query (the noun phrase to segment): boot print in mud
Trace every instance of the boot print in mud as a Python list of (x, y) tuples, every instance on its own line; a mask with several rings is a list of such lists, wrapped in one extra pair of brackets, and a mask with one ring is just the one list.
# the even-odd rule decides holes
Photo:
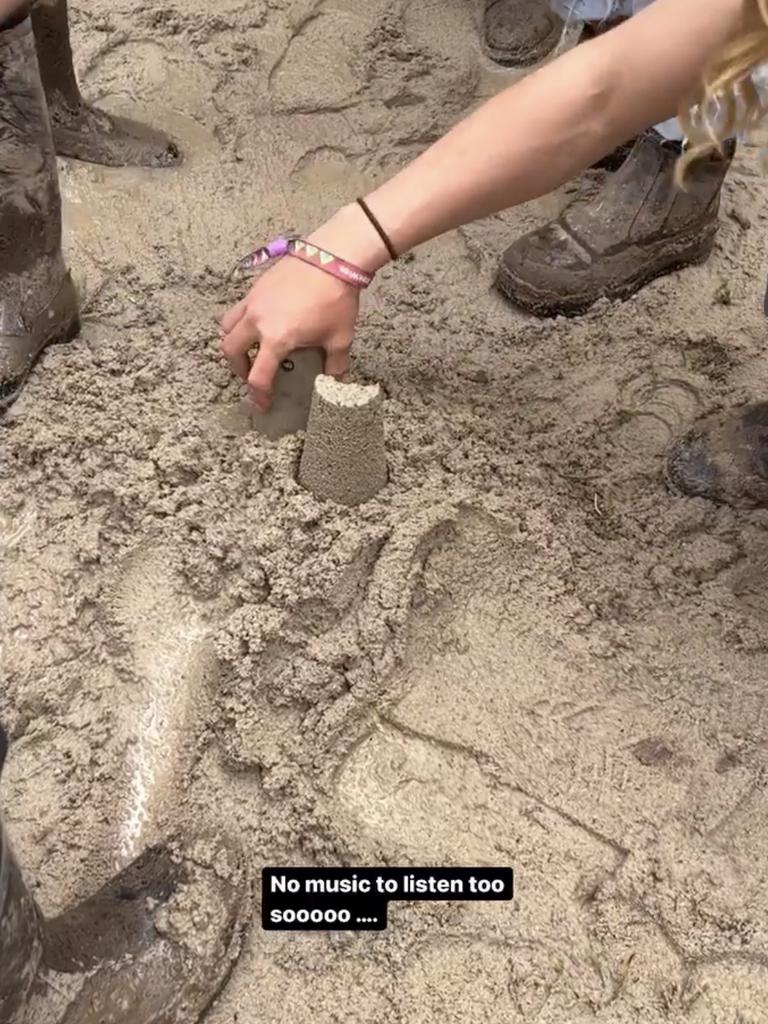
[(564, 26), (560, 18), (550, 10), (548, 0), (485, 0), (483, 24), (486, 50), (493, 60), (502, 65), (512, 67), (523, 67), (532, 65), (544, 59), (556, 46), (562, 34)]
[(118, 166), (132, 165), (154, 167), (170, 167), (179, 163), (181, 156), (178, 146), (160, 131), (123, 117), (110, 115), (87, 104), (82, 98), (74, 70), (69, 30), (67, 0), (36, 0), (32, 10), (32, 18), (43, 84), (50, 113), (55, 148), (59, 155), (103, 165)]

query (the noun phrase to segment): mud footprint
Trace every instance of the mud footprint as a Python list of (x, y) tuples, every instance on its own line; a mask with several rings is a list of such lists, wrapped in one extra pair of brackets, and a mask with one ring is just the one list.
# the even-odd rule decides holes
[(697, 386), (676, 368), (650, 369), (633, 375), (625, 381), (620, 390), (618, 424), (612, 435), (617, 448), (624, 453), (641, 456), (660, 455), (669, 441), (688, 427), (702, 406), (701, 396)]
[(126, 795), (119, 813), (118, 845), (121, 864), (134, 857), (147, 842), (147, 835), (171, 800), (186, 763), (187, 738), (194, 733), (194, 724), (203, 682), (214, 663), (210, 626), (194, 603), (182, 595), (166, 552), (145, 549), (132, 557), (110, 604), (110, 611), (129, 648), (133, 670), (138, 681), (138, 693), (130, 703), (130, 721), (126, 723), (130, 739), (126, 757)]

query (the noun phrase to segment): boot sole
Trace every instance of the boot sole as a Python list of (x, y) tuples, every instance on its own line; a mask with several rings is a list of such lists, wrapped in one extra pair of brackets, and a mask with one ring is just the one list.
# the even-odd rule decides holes
[(701, 497), (705, 500), (710, 500), (715, 501), (715, 499), (708, 499), (702, 495), (693, 495), (687, 492), (680, 487), (673, 478), (669, 468), (668, 461), (670, 451), (670, 445), (668, 445), (662, 454), (661, 481), (670, 495), (674, 497), (684, 497), (689, 499), (693, 497)]
[(692, 490), (688, 490), (678, 484), (670, 472), (668, 459), (671, 445), (667, 445), (663, 453), (661, 474), (661, 481), (670, 495), (676, 498), (697, 499), (708, 502), (714, 505), (725, 506), (740, 510), (752, 510), (760, 508), (765, 508), (765, 504), (758, 500), (745, 495), (739, 499), (727, 498), (717, 494), (707, 493), (703, 491), (698, 493)]
[(16, 385), (10, 393), (0, 397), (0, 414), (4, 413), (19, 397), (32, 371), (45, 350), (51, 345), (68, 343), (78, 335), (81, 325), (79, 314), (75, 313), (73, 317), (59, 328), (45, 343), (36, 354), (24, 374), (17, 379)]
[[(583, 314), (602, 297), (612, 301), (623, 301), (656, 279), (678, 270), (706, 262), (713, 250), (716, 231), (712, 231), (710, 236), (702, 240), (700, 235), (690, 239), (680, 239), (670, 253), (649, 269), (642, 270), (631, 278), (614, 286), (565, 298), (539, 291), (528, 282), (517, 277), (502, 265), (497, 272), (494, 285), (507, 301), (522, 310), (540, 318), (553, 317), (559, 315), (571, 317)], [(649, 248), (647, 264), (652, 262), (654, 250)]]
[(673, 474), (671, 457), (680, 439), (674, 439), (667, 444), (663, 452), (661, 472), (661, 479), (670, 496), (690, 499), (696, 498), (717, 505), (723, 505), (736, 509), (752, 510), (765, 507), (765, 503), (745, 493), (736, 496), (719, 493), (713, 488), (708, 488), (705, 483), (697, 490), (692, 487), (688, 488), (679, 483), (677, 477)]

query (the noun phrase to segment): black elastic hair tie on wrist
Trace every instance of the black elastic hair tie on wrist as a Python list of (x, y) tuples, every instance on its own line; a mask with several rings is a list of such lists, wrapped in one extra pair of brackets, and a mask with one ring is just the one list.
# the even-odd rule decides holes
[(372, 212), (363, 198), (358, 198), (357, 202), (376, 231), (379, 235), (393, 261), (398, 260), (398, 255), (391, 241), (378, 220)]

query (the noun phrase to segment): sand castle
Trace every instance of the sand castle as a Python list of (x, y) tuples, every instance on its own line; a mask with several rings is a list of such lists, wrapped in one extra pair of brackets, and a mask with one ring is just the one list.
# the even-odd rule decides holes
[(351, 506), (370, 500), (387, 482), (381, 388), (377, 385), (344, 384), (327, 375), (318, 375), (315, 381), (306, 439), (299, 469), (299, 482), (317, 496)]

